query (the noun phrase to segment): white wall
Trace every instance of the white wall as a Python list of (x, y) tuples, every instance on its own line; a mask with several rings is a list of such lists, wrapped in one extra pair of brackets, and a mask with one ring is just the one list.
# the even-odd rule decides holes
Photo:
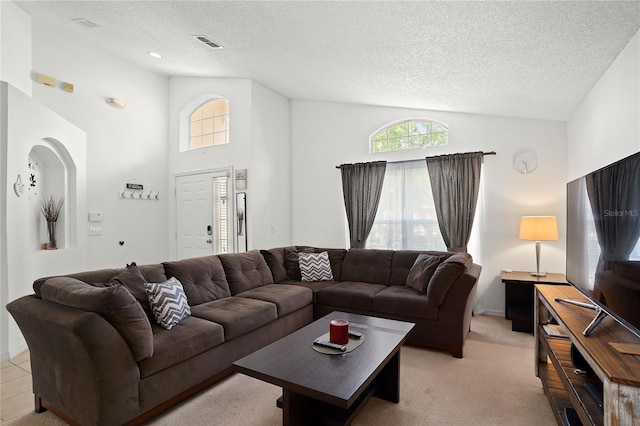
[(251, 164), (248, 173), (247, 212), (249, 231), (249, 248), (267, 248), (289, 245), (291, 238), (291, 206), (290, 187), (291, 182), (290, 163), (291, 150), (290, 139), (290, 103), (288, 99), (253, 81), (252, 85), (251, 156)]
[[(168, 160), (167, 148), (168, 132), (168, 79), (142, 69), (81, 41), (53, 29), (46, 24), (33, 22), (33, 67), (40, 72), (53, 76), (58, 80), (72, 83), (75, 87), (74, 93), (34, 83), (33, 96), (37, 100), (85, 131), (88, 135), (86, 165), (89, 172), (87, 176), (87, 210), (103, 212), (103, 221), (89, 223), (87, 217), (83, 218), (85, 227), (101, 226), (102, 236), (89, 237), (87, 256), (89, 269), (123, 267), (132, 261), (142, 264), (166, 260), (168, 256), (168, 189), (166, 176)], [(122, 200), (116, 194), (125, 189), (125, 184), (134, 180), (144, 185), (144, 190), (160, 191), (160, 201)], [(118, 109), (106, 104), (106, 97), (119, 97), (127, 102), (126, 109)], [(72, 266), (68, 272), (78, 271), (78, 266)], [(121, 247), (118, 241), (125, 241)]]
[[(247, 193), (247, 211), (248, 249), (265, 248), (287, 244), (290, 239), (289, 229), (289, 101), (282, 96), (248, 79), (174, 77), (170, 79), (169, 138), (169, 177), (170, 192), (175, 191), (175, 174), (231, 167), (238, 169), (247, 169), (247, 189), (242, 191)], [(230, 117), (230, 144), (182, 152), (178, 151), (180, 134), (179, 121), (180, 113), (189, 103), (204, 95), (217, 95), (229, 99)], [(171, 258), (176, 257), (175, 236), (175, 208), (171, 207), (169, 216), (171, 241), (169, 249)]]
[[(166, 175), (168, 163), (167, 145), (168, 135), (168, 79), (141, 69), (81, 41), (53, 29), (46, 24), (31, 21), (20, 9), (2, 1), (2, 66), (2, 77), (16, 81), (22, 91), (32, 94), (34, 100), (8, 85), (13, 102), (6, 96), (1, 109), (3, 146), (1, 162), (3, 181), (2, 219), (7, 221), (0, 230), (7, 239), (0, 252), (1, 268), (2, 305), (18, 297), (32, 292), (31, 285), (36, 277), (100, 268), (121, 267), (132, 261), (142, 264), (157, 262), (168, 259), (168, 188)], [(73, 147), (73, 156), (79, 175), (77, 247), (49, 252), (24, 248), (16, 233), (25, 232), (23, 221), (24, 206), (16, 203), (6, 185), (12, 186), (20, 167), (26, 164), (30, 148), (44, 137), (54, 137), (67, 145), (64, 136), (69, 134), (73, 128), (83, 134), (82, 147)], [(24, 348), (24, 342), (14, 323), (3, 308), (0, 335), (2, 360)], [(132, 179), (160, 193), (160, 201), (120, 200), (116, 195)], [(31, 82), (31, 69), (76, 85), (73, 93)], [(116, 109), (106, 104), (105, 99), (110, 96), (124, 98), (128, 104), (127, 109)], [(97, 224), (88, 222), (87, 211), (103, 212), (103, 221)], [(102, 236), (86, 238), (89, 225), (102, 227)], [(7, 133), (7, 118), (14, 120), (10, 127), (11, 134)], [(19, 144), (6, 146), (8, 140)]]
[[(500, 269), (535, 270), (534, 242), (518, 240), (519, 220), (522, 215), (554, 215), (558, 216), (560, 237), (559, 241), (543, 243), (541, 269), (556, 272), (564, 272), (564, 214), (566, 147), (565, 123), (560, 122), (520, 119), (408, 109), (302, 101), (292, 101), (292, 243), (329, 247), (348, 247), (348, 241), (345, 230), (345, 218), (340, 172), (334, 167), (343, 163), (380, 160), (397, 161), (449, 153), (476, 151), (497, 151), (497, 156), (485, 156), (482, 181), (483, 194), (474, 225), (475, 242), (469, 249), (476, 262), (483, 266), (475, 312), (504, 312), (504, 289), (500, 279)], [(404, 118), (422, 118), (439, 120), (450, 125), (450, 146), (390, 154), (369, 154), (368, 136), (384, 124)], [(538, 169), (530, 175), (519, 174), (512, 167), (514, 156), (526, 149), (535, 150), (539, 159)]]
[(640, 31), (631, 40), (572, 115), (567, 124), (568, 142), (568, 180), (573, 180), (590, 172), (634, 153), (640, 151)]
[(0, 81), (4, 81), (9, 83), (20, 90), (29, 95), (32, 93), (31, 74), (32, 69), (31, 54), (31, 47), (32, 43), (31, 32), (31, 18), (20, 8), (13, 3), (8, 1), (0, 1)]
[[(1, 220), (6, 221), (6, 263), (0, 284), (6, 293), (1, 306), (19, 297), (33, 293), (32, 284), (37, 277), (63, 273), (86, 267), (87, 243), (86, 229), (80, 221), (69, 219), (86, 217), (86, 134), (25, 94), (6, 83), (2, 83), (2, 99), (8, 107), (2, 110), (6, 117), (1, 143), (7, 147), (6, 175), (11, 189), (4, 194), (6, 209)], [(69, 169), (75, 169), (75, 174), (67, 179), (68, 185), (74, 189), (73, 193), (65, 193), (65, 211), (59, 220), (66, 222), (66, 233), (74, 232), (76, 237), (58, 250), (41, 250), (33, 244), (31, 234), (38, 233), (37, 224), (33, 219), (34, 194), (29, 187), (28, 155), (33, 146), (42, 146), (68, 156), (64, 159)], [(3, 360), (16, 355), (26, 348), (22, 336), (14, 322), (10, 321), (6, 332), (1, 335)], [(19, 197), (12, 189), (19, 174), (26, 189)], [(36, 188), (43, 186), (45, 182), (37, 182)], [(58, 151), (58, 143), (64, 147)], [(50, 144), (49, 139), (58, 141)]]

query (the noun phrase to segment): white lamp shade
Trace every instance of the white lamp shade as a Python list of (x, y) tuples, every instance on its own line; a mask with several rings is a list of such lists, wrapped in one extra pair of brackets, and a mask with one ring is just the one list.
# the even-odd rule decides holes
[(540, 241), (545, 241), (558, 240), (558, 233), (556, 217), (554, 216), (523, 216), (521, 220), (519, 238), (523, 240)]

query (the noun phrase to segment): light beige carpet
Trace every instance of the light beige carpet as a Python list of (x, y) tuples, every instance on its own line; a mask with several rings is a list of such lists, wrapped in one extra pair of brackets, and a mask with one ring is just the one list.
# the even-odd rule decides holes
[[(472, 319), (471, 332), (465, 345), (463, 359), (456, 359), (445, 353), (409, 346), (403, 347), (401, 353), (401, 401), (398, 405), (371, 397), (353, 425), (475, 425), (552, 425), (556, 423), (549, 404), (543, 392), (541, 383), (534, 373), (534, 337), (528, 334), (512, 332), (510, 322), (500, 317), (479, 315)], [(256, 425), (273, 426), (282, 424), (281, 410), (274, 405), (282, 390), (274, 386), (240, 374), (234, 374), (178, 405), (149, 423), (153, 425)], [(32, 413), (8, 424), (14, 425), (60, 425), (64, 424), (49, 412), (41, 414)]]

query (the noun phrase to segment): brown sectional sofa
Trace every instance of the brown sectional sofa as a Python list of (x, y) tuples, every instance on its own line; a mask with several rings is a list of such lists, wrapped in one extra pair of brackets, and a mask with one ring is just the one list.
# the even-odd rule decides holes
[[(266, 250), (211, 256), (140, 266), (133, 264), (121, 269), (108, 269), (40, 279), (34, 283), (35, 294), (17, 299), (7, 305), (25, 337), (30, 350), (36, 411), (49, 409), (70, 423), (112, 425), (141, 422), (232, 372), (232, 362), (292, 332), (331, 311), (338, 310), (409, 321), (417, 323), (409, 343), (444, 349), (459, 357), (469, 328), (477, 281), (481, 268), (470, 259), (449, 253), (355, 249), (322, 249), (303, 246), (292, 246)], [(145, 282), (163, 282), (172, 277), (177, 278), (182, 285), (192, 313), (169, 330), (157, 325), (149, 308), (143, 286)], [(419, 254), (449, 258), (445, 263), (464, 266), (452, 275), (438, 268), (424, 293), (404, 285)], [(328, 252), (333, 281), (303, 282), (297, 260), (298, 252)]]

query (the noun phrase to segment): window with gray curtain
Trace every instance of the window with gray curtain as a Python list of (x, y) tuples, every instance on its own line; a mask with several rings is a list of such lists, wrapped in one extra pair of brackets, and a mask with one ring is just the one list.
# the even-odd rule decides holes
[(350, 248), (364, 248), (368, 236), (373, 225), (379, 201), (385, 173), (386, 165), (385, 161), (351, 164), (344, 164), (340, 166), (342, 178), (343, 194), (350, 235)]
[(595, 229), (601, 252), (596, 271), (610, 270), (614, 260), (629, 260), (637, 246), (640, 238), (640, 217), (637, 213), (640, 208), (640, 191), (636, 188), (631, 189), (634, 183), (640, 181), (640, 161), (626, 161), (598, 171), (586, 176), (586, 187), (594, 219)]
[(366, 248), (403, 250), (409, 249), (422, 250), (446, 250), (439, 228), (426, 165), (424, 159), (387, 163), (379, 205), (374, 223), (366, 243)]
[(474, 152), (472, 153), (465, 153), (427, 157), (426, 161), (432, 189), (440, 231), (447, 247), (447, 251), (456, 252), (467, 252), (467, 246), (471, 233), (476, 207), (479, 190), (480, 177), (483, 158), (483, 152)]

